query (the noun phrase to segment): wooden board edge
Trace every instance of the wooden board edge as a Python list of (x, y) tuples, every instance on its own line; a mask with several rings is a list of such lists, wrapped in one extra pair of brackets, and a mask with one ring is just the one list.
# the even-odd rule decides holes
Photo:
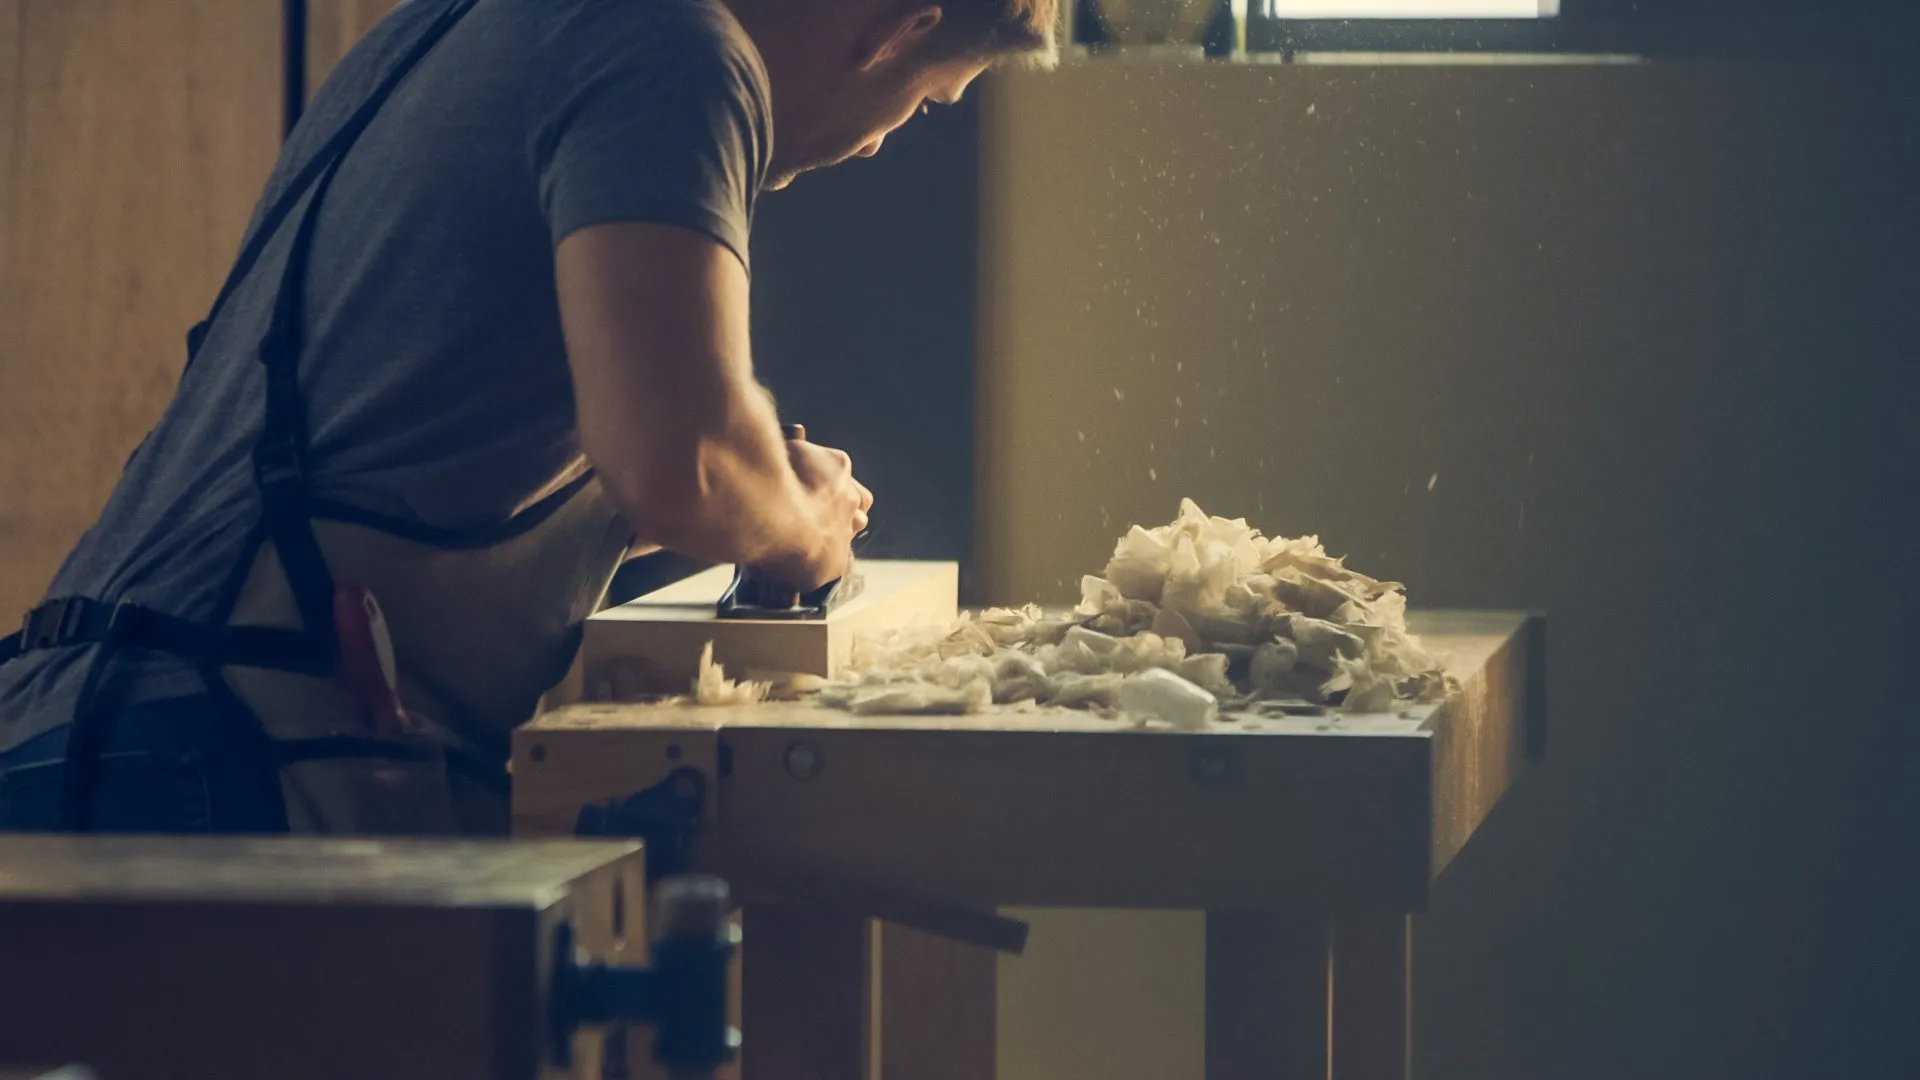
[(1434, 881), (1444, 871), (1520, 775), (1531, 758), (1535, 717), (1532, 701), (1536, 617), (1521, 615), (1508, 639), (1427, 724), (1432, 828), (1428, 881)]

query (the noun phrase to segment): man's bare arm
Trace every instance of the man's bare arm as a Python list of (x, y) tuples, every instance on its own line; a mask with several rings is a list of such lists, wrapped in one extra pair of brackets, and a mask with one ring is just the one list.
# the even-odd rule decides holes
[(850, 462), (838, 451), (784, 442), (772, 401), (753, 376), (749, 336), (749, 288), (744, 268), (728, 249), (700, 233), (664, 225), (621, 223), (587, 227), (567, 237), (556, 251), (556, 276), (561, 316), (574, 380), (582, 447), (600, 474), (606, 490), (641, 538), (699, 559), (759, 566), (800, 587), (821, 584), (844, 571), (852, 534), (863, 524), (866, 496), (852, 478)]

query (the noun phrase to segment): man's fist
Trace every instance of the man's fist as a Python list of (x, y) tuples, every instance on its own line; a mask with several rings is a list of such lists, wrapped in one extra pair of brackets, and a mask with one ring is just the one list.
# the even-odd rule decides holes
[(791, 465), (815, 511), (815, 520), (823, 538), (823, 553), (809, 565), (786, 572), (768, 568), (782, 577), (796, 579), (794, 583), (809, 590), (844, 575), (849, 565), (853, 538), (866, 529), (874, 495), (854, 478), (851, 457), (841, 450), (794, 439), (787, 442)]

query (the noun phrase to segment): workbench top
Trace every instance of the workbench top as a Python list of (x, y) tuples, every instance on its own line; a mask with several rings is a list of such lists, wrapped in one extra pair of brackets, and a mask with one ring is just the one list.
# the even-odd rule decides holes
[(21, 903), (131, 902), (164, 900), (218, 903), (463, 907), (544, 907), (567, 895), (577, 880), (639, 850), (632, 841), (574, 841), (530, 844), (496, 840), (353, 839), (309, 837), (96, 836), (0, 834), (0, 910)]
[[(776, 729), (955, 731), (1002, 731), (1010, 733), (1127, 732), (1191, 735), (1431, 736), (1440, 704), (1417, 705), (1396, 712), (1357, 714), (1331, 709), (1312, 716), (1267, 716), (1248, 711), (1223, 713), (1220, 720), (1203, 731), (1177, 731), (1158, 721), (1144, 726), (1083, 710), (1023, 703), (996, 706), (978, 715), (856, 715), (807, 699), (740, 706), (700, 706), (687, 701), (573, 704), (542, 715), (531, 724), (532, 730), (615, 729), (714, 731), (751, 728)], [(1448, 673), (1464, 685), (1482, 673), (1525, 623), (1525, 615), (1497, 612), (1437, 611), (1411, 613), (1409, 626), (1442, 661)]]
[(1431, 884), (1540, 749), (1543, 623), (1520, 613), (1434, 611), (1410, 615), (1411, 626), (1445, 661), (1461, 688), (1445, 702), (1388, 714), (1225, 718), (1201, 731), (1149, 727), (1070, 710), (1010, 706), (977, 716), (855, 716), (808, 701), (705, 708), (689, 704), (579, 704), (544, 715), (515, 734), (515, 827), (534, 834), (568, 831), (583, 804), (625, 798), (679, 767), (709, 776), (703, 845), (750, 894), (756, 865), (782, 866), (787, 881), (858, 882), (983, 905), (1253, 909), (1325, 902), (1410, 912), (1423, 909)]

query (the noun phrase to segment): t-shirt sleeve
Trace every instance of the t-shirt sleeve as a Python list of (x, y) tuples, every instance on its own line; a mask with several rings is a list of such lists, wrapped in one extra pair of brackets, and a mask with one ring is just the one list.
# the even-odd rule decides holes
[[(554, 246), (578, 229), (609, 222), (651, 222), (687, 228), (709, 235), (748, 264), (748, 237), (755, 200), (765, 177), (771, 135), (764, 76), (750, 46), (711, 21), (675, 20), (629, 26), (609, 17), (570, 28), (572, 62), (556, 78), (532, 147), (543, 210)], [(605, 4), (588, 9), (646, 9), (654, 5)]]

